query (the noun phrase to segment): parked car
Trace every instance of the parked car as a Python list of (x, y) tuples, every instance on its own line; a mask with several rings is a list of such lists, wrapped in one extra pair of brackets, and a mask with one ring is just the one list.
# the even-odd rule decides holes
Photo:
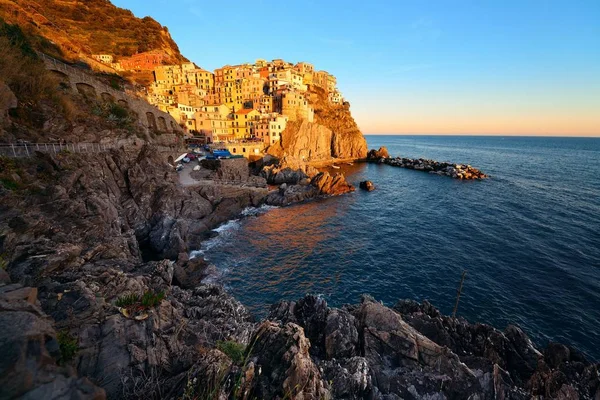
[(178, 172), (182, 170), (183, 170), (184, 167), (183, 164), (178, 164), (176, 167), (176, 171)]
[(190, 161), (190, 159), (188, 157), (184, 157), (181, 161), (184, 163), (189, 163)]
[(195, 160), (197, 158), (196, 154), (192, 153), (188, 153), (186, 157), (187, 158), (191, 160)]

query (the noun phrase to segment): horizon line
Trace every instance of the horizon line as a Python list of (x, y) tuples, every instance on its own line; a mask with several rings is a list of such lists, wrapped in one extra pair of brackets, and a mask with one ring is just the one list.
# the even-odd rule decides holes
[(438, 136), (476, 136), (480, 137), (484, 136), (505, 137), (505, 136), (516, 137), (532, 137), (547, 138), (551, 137), (558, 138), (593, 138), (600, 139), (600, 134), (588, 134), (590, 135), (582, 134), (571, 135), (565, 134), (530, 134), (525, 133), (521, 134), (499, 133), (363, 133), (363, 136)]

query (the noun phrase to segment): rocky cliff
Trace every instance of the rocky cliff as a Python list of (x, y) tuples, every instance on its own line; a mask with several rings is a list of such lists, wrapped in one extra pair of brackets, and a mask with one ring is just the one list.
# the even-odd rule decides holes
[(367, 143), (351, 115), (349, 104), (337, 105), (332, 104), (328, 101), (326, 93), (320, 87), (310, 87), (308, 94), (308, 99), (315, 112), (315, 122), (313, 123), (303, 120), (289, 122), (281, 136), (281, 142), (271, 147), (269, 153), (279, 157), (287, 155), (308, 162), (332, 161), (334, 159), (364, 159), (367, 155)]

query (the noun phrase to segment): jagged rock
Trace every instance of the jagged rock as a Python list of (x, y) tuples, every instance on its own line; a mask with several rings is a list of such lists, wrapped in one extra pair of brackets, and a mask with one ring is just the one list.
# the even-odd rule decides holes
[(356, 327), (357, 322), (354, 316), (345, 310), (333, 309), (327, 315), (325, 330), (325, 352), (327, 359), (341, 359), (354, 357), (359, 354), (359, 335)]
[(361, 181), (359, 185), (360, 188), (369, 192), (375, 190), (375, 188), (374, 184), (370, 181)]
[(266, 198), (266, 204), (278, 206), (282, 206), (307, 200), (320, 196), (344, 194), (355, 190), (353, 186), (347, 182), (342, 174), (337, 174), (332, 176), (327, 172), (321, 172), (312, 179), (309, 185), (304, 184), (300, 185), (294, 185), (282, 184), (278, 191), (271, 192)]
[(340, 173), (336, 173), (333, 177), (327, 172), (321, 172), (314, 177), (311, 181), (311, 185), (315, 186), (318, 190), (320, 195), (337, 195), (346, 193), (351, 192), (355, 190), (355, 188), (345, 180), (344, 175)]
[(325, 356), (325, 343), (326, 327), (329, 310), (324, 299), (313, 295), (308, 295), (296, 302), (282, 301), (272, 307), (269, 314), (268, 319), (279, 321), (284, 324), (289, 323), (294, 323), (303, 327), (306, 337), (310, 340), (311, 346), (311, 354), (321, 356)]
[(281, 135), (281, 143), (283, 150), (286, 154), (303, 161), (308, 161), (329, 160), (333, 157), (331, 151), (333, 135), (332, 131), (324, 126), (306, 121), (301, 121), (297, 122), (288, 122), (285, 129)]
[(105, 398), (104, 390), (97, 387), (85, 378), (77, 378), (65, 368), (57, 366), (55, 361), (60, 355), (59, 344), (51, 321), (40, 308), (36, 297), (37, 289), (14, 284), (0, 287), (0, 355), (0, 398), (17, 398), (31, 399), (54, 398), (70, 398), (100, 400)]
[(369, 394), (373, 389), (371, 376), (368, 361), (363, 357), (353, 357), (342, 361), (337, 360), (321, 362), (320, 367), (324, 369), (324, 374), (331, 383), (331, 390), (334, 399), (354, 399), (369, 398)]
[(204, 279), (209, 276), (213, 276), (217, 274), (215, 266), (207, 262), (202, 258), (198, 257), (185, 260), (180, 256), (174, 267), (173, 278), (175, 284), (186, 289), (191, 289), (201, 284)]
[(277, 185), (285, 183), (290, 184), (298, 184), (307, 179), (312, 177), (318, 173), (318, 172), (315, 168), (296, 158), (288, 155), (284, 157), (276, 163), (265, 165), (260, 171), (260, 176), (266, 179), (267, 183)]
[(379, 160), (383, 158), (389, 158), (389, 154), (387, 148), (384, 146), (379, 148), (379, 150), (372, 149), (368, 152), (367, 156), (367, 160)]
[(309, 355), (310, 343), (301, 327), (293, 323), (288, 323), (282, 326), (273, 322), (266, 321), (258, 328), (251, 341), (249, 357), (255, 369), (260, 369), (260, 374), (254, 374), (253, 379), (246, 383), (248, 398), (279, 398), (302, 399), (308, 398), (323, 399), (330, 398), (330, 393), (322, 379), (320, 372)]

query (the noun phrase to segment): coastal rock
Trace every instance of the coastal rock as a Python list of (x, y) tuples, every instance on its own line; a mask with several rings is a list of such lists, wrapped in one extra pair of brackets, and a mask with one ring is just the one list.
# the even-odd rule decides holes
[[(280, 147), (274, 147), (268, 151), (276, 156), (289, 155), (306, 162), (313, 161), (329, 161), (334, 158), (343, 159), (362, 159), (366, 157), (367, 151), (366, 141), (356, 126), (348, 110), (340, 106), (335, 106), (327, 112), (321, 113), (322, 119), (318, 122), (314, 123), (304, 120), (287, 122), (286, 128), (282, 133)], [(337, 113), (339, 118), (335, 119), (332, 115)]]
[(281, 144), (284, 154), (288, 155), (303, 161), (310, 161), (329, 160), (333, 157), (332, 152), (332, 148), (333, 132), (324, 126), (303, 120), (301, 121), (289, 121), (281, 135)]
[(313, 398), (317, 399), (330, 398), (330, 393), (321, 377), (321, 373), (309, 355), (310, 343), (301, 327), (293, 323), (282, 325), (266, 320), (258, 329), (251, 340), (250, 352), (248, 356), (254, 368), (259, 370), (260, 374), (254, 374), (251, 380), (245, 383), (246, 387), (244, 391), (248, 393), (248, 398), (287, 398), (296, 399)]
[(375, 190), (375, 188), (374, 184), (370, 181), (361, 181), (359, 185), (360, 188), (369, 192)]
[(383, 158), (389, 158), (389, 154), (387, 148), (383, 146), (379, 148), (379, 150), (372, 149), (368, 152), (367, 156), (367, 160), (371, 161), (374, 160), (379, 160)]
[(331, 385), (331, 391), (334, 399), (357, 399), (368, 398), (373, 389), (371, 374), (367, 360), (363, 357), (357, 357), (349, 358), (349, 359), (326, 361), (320, 363), (320, 367), (324, 369), (324, 375), (327, 376)]
[(280, 186), (279, 190), (270, 192), (265, 200), (266, 204), (277, 206), (283, 206), (307, 200), (312, 199), (318, 196), (338, 195), (350, 192), (355, 190), (353, 186), (347, 182), (342, 174), (336, 174), (332, 176), (327, 172), (321, 172), (314, 176), (309, 184), (298, 184), (294, 185), (285, 183)]
[(420, 158), (419, 159), (401, 158), (403, 157), (389, 158), (377, 157), (378, 152), (372, 149), (368, 161), (382, 163), (392, 166), (416, 170), (438, 175), (451, 177), (455, 179), (468, 180), (480, 180), (489, 177), (479, 170), (469, 165), (455, 164)]
[(342, 104), (333, 104), (329, 101), (327, 92), (318, 86), (310, 85), (307, 95), (314, 110), (314, 115), (315, 123), (323, 126), (330, 130), (333, 134), (331, 145), (331, 152), (330, 157), (341, 159), (365, 159), (368, 150), (366, 141), (352, 116), (350, 109), (350, 105), (347, 101)]
[(88, 379), (75, 377), (67, 368), (56, 365), (55, 360), (61, 356), (60, 346), (52, 322), (39, 306), (37, 299), (37, 289), (14, 284), (0, 287), (0, 350), (0, 398), (21, 398), (34, 399), (62, 397), (95, 400), (105, 399), (104, 390), (91, 383)]
[(336, 173), (333, 177), (327, 172), (321, 172), (314, 177), (311, 181), (311, 185), (317, 188), (319, 194), (324, 195), (338, 195), (354, 191), (356, 189), (346, 181), (344, 175), (340, 173)]
[(299, 184), (317, 174), (318, 172), (315, 168), (292, 156), (285, 156), (282, 159), (268, 165), (264, 165), (260, 171), (260, 176), (266, 179), (267, 183), (277, 185), (285, 183), (290, 184)]

